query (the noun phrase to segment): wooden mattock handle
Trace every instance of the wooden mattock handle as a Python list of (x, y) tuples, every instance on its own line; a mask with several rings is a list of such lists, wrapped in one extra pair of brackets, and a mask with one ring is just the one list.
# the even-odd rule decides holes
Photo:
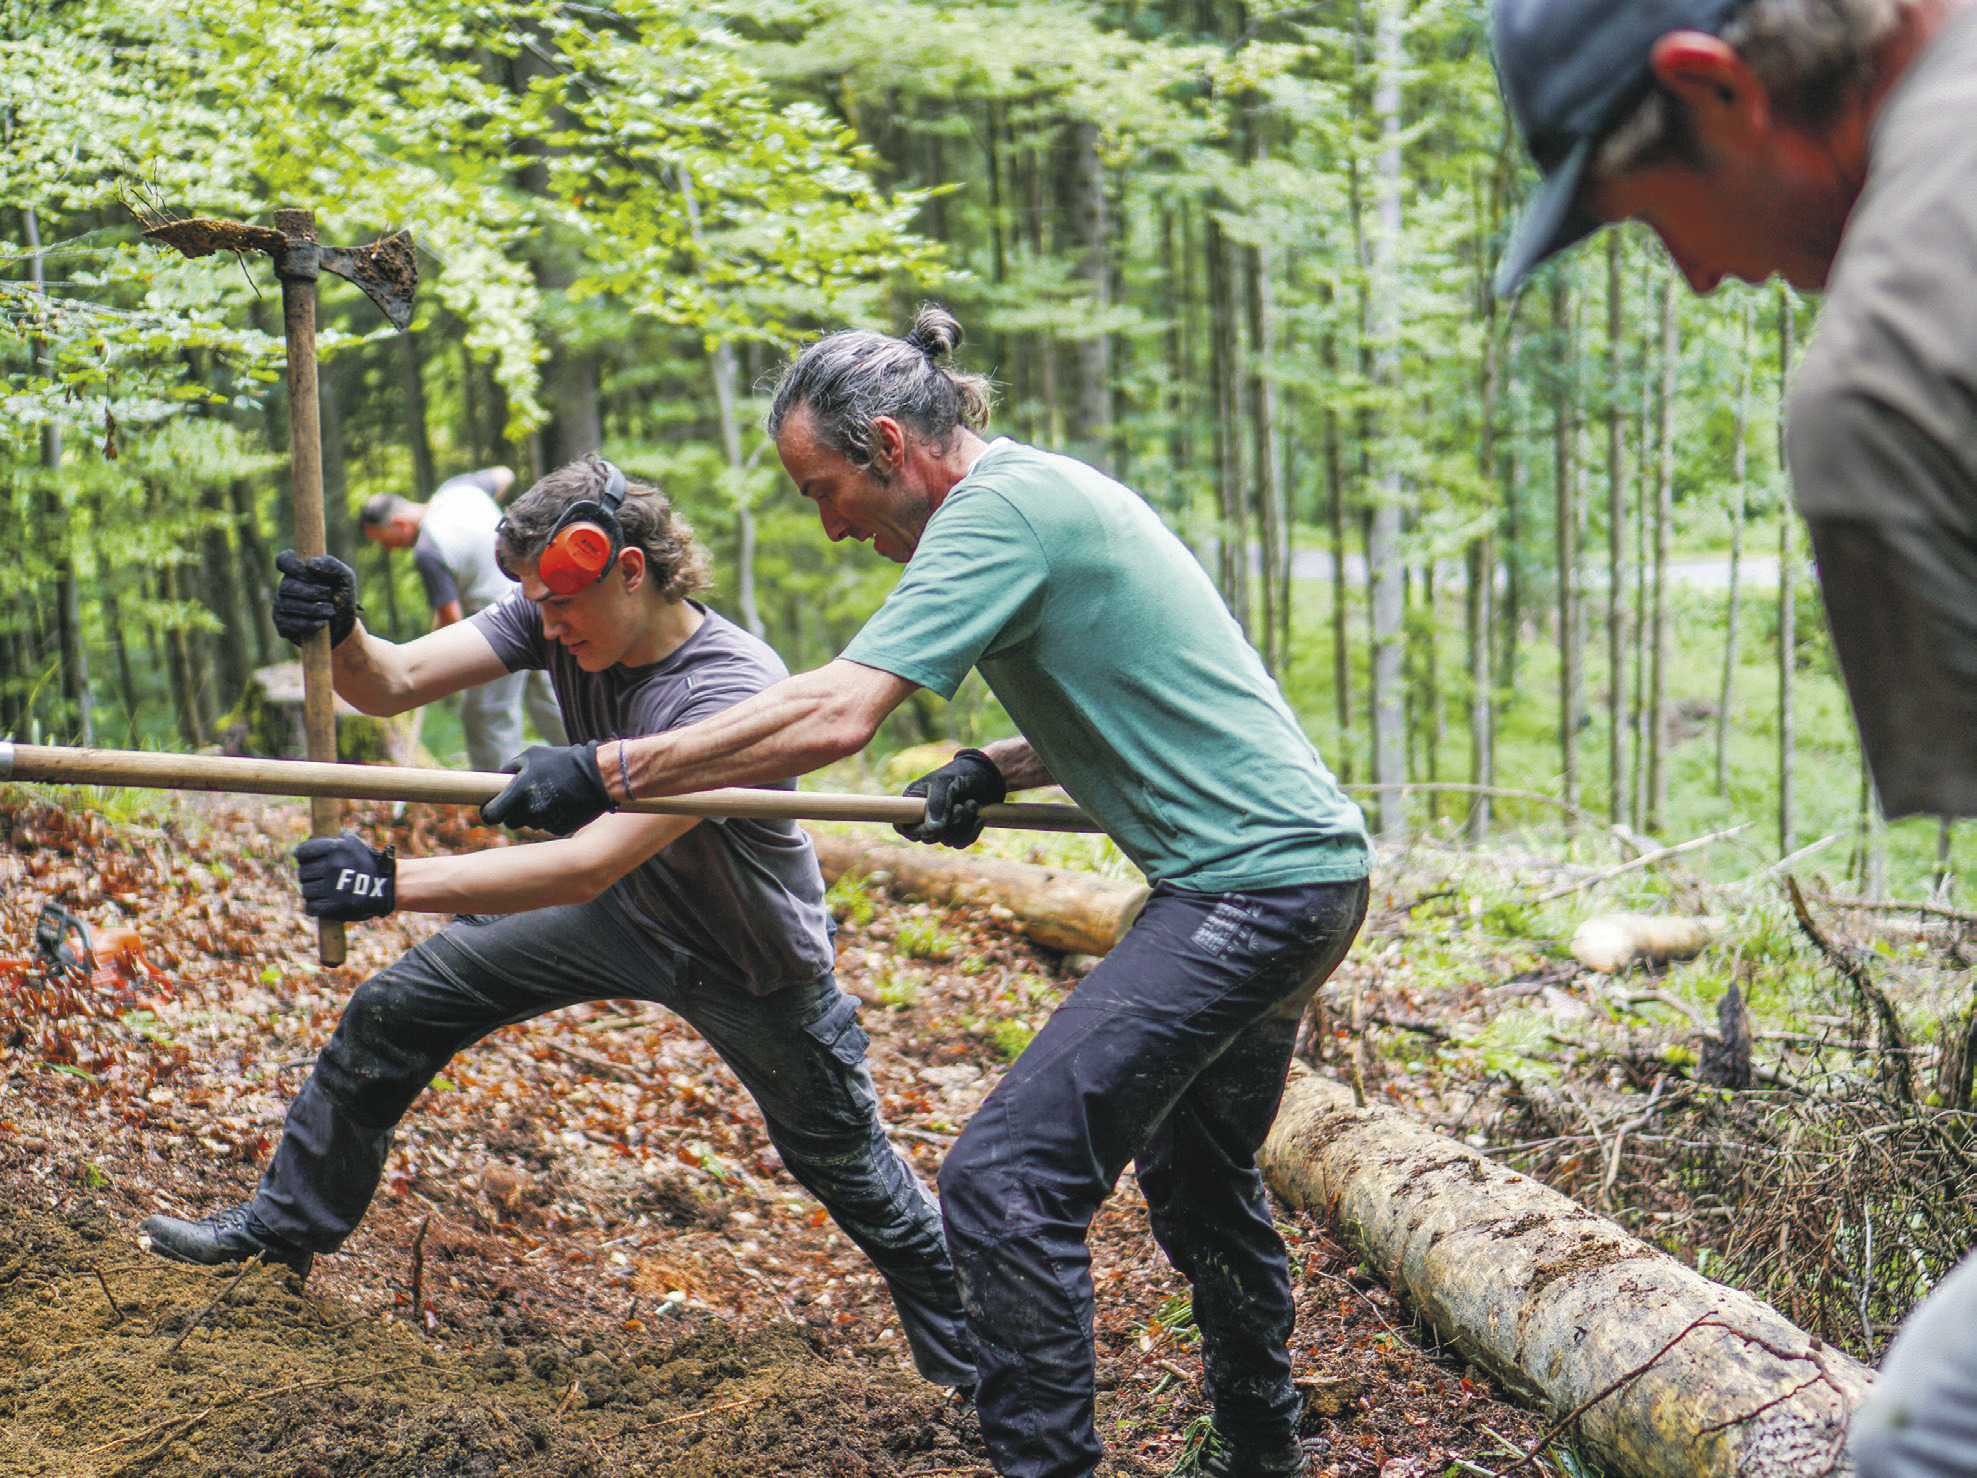
[[(327, 552), (322, 480), (316, 337), (317, 266), (311, 257), (305, 263), (291, 259), (278, 264), (282, 285), (291, 432), (291, 458), (296, 549), (304, 561)], [(308, 759), (334, 763), (337, 753), (330, 635), (325, 628), (303, 644), (304, 710)], [(346, 955), (345, 929), (341, 921), (319, 920), (319, 961), (326, 966), (342, 965)], [(275, 227), (292, 241), (316, 241), (316, 227), (312, 210), (282, 209), (275, 212)], [(340, 806), (334, 798), (316, 796), (311, 803), (311, 832), (316, 837), (335, 836), (340, 828)]]

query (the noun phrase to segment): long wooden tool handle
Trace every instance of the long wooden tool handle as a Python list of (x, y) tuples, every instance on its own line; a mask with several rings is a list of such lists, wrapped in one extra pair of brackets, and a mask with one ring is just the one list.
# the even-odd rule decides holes
[[(32, 745), (0, 741), (0, 780), (336, 798), (479, 805), (502, 790), (512, 777), (497, 773)], [(924, 801), (912, 797), (729, 788), (638, 801), (623, 809), (645, 813), (712, 817), (912, 823), (924, 817)], [(1040, 831), (1091, 832), (1101, 830), (1081, 808), (1060, 804), (1016, 803), (983, 806), (981, 816), (989, 826)]]
[[(285, 328), (296, 551), (305, 560), (327, 553), (322, 481), (316, 338), (316, 283), (313, 271), (306, 276), (285, 266), (281, 272)], [(307, 752), (311, 761), (334, 762), (337, 758), (330, 634), (325, 628), (301, 646)], [(324, 966), (342, 965), (346, 954), (345, 928), (341, 921), (318, 920), (319, 960)], [(286, 209), (275, 212), (275, 228), (292, 240), (315, 241), (315, 221), (311, 210)], [(340, 829), (339, 809), (334, 797), (321, 796), (311, 806), (312, 836), (335, 836)]]

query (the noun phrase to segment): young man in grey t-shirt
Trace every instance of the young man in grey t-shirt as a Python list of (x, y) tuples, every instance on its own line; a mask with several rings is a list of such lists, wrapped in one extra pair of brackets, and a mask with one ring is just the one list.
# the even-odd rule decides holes
[[(153, 1252), (206, 1265), (264, 1256), (306, 1273), (316, 1253), (334, 1251), (353, 1231), (377, 1187), (397, 1122), (449, 1058), (497, 1028), (587, 1000), (635, 998), (668, 1006), (697, 1028), (754, 1096), (783, 1162), (886, 1278), (919, 1372), (938, 1385), (972, 1386), (974, 1379), (959, 1294), (934, 1200), (884, 1135), (854, 1000), (838, 990), (822, 881), (809, 838), (791, 822), (622, 814), (603, 817), (564, 839), (461, 856), (397, 860), (347, 832), (297, 850), (309, 913), (354, 921), (405, 909), (456, 914), (454, 921), (357, 989), (289, 1112), (282, 1139), (252, 1200), (195, 1222), (154, 1215), (143, 1226)], [(618, 546), (593, 584), (561, 592), (544, 583), (539, 563), (565, 510), (623, 485), (609, 466), (589, 458), (548, 476), (515, 504), (503, 531), (503, 555), (521, 587), (504, 601), (402, 647), (374, 638), (356, 621), (355, 574), (334, 559), (283, 557), (276, 621), (293, 641), (329, 626), (337, 693), (369, 713), (392, 713), (508, 671), (548, 669), (572, 736), (584, 745), (671, 730), (719, 713), (788, 675), (770, 647), (688, 598), (706, 584), (703, 554), (656, 490), (624, 488)]]
[[(410, 549), (432, 610), (435, 630), (473, 616), (514, 594), (517, 588), (497, 560), (495, 533), (502, 519), (497, 500), (512, 484), (515, 476), (507, 467), (493, 467), (449, 478), (424, 505), (393, 494), (378, 494), (365, 503), (360, 523), (367, 537), (388, 548)], [(462, 692), (460, 713), (470, 764), (477, 770), (494, 770), (522, 749), (525, 711), (545, 741), (562, 744), (565, 737), (555, 696), (543, 672), (519, 669)]]

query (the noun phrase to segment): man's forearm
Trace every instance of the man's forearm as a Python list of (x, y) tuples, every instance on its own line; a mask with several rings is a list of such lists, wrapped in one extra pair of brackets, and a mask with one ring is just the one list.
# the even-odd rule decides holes
[(496, 849), (472, 854), (405, 859), (398, 863), (395, 891), (396, 909), (402, 912), (503, 914), (591, 901), (612, 881), (591, 869), (569, 841)]
[(1025, 737), (1017, 737), (996, 741), (983, 746), (983, 751), (999, 770), (1009, 790), (1014, 791), (1056, 784), (1055, 780)]
[(369, 634), (360, 620), (349, 636), (332, 651), (332, 670), (335, 693), (366, 714), (388, 716), (401, 712), (407, 705), (402, 699), (407, 686), (397, 645)]
[(818, 670), (790, 677), (706, 720), (666, 733), (600, 746), (597, 757), (600, 772), (613, 799), (627, 799), (623, 773), (629, 773), (631, 795), (651, 798), (694, 790), (773, 783), (808, 772), (857, 752), (870, 740), (879, 723), (914, 686), (903, 680), (840, 660)]

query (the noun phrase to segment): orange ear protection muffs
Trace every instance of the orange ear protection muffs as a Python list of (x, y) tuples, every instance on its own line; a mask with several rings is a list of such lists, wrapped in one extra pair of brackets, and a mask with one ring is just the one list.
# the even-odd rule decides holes
[(616, 562), (623, 547), (623, 532), (616, 513), (626, 496), (627, 485), (624, 473), (608, 461), (602, 463), (609, 480), (601, 500), (583, 499), (569, 505), (560, 517), (538, 562), (538, 577), (555, 594), (571, 596), (601, 581)]

